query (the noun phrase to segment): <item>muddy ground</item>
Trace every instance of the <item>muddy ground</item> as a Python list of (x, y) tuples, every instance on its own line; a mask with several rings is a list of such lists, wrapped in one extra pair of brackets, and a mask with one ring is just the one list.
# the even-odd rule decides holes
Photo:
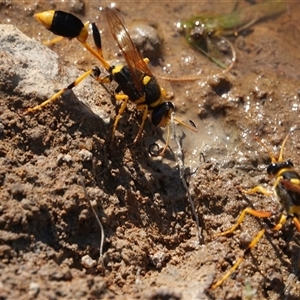
[[(265, 150), (253, 139), (256, 135), (276, 154), (285, 136), (293, 129), (284, 151), (285, 157), (291, 159), (297, 169), (300, 164), (299, 122), (300, 32), (300, 3), (287, 1), (287, 11), (278, 17), (259, 22), (231, 39), (237, 53), (237, 61), (231, 71), (224, 75), (216, 65), (188, 46), (173, 24), (191, 16), (191, 12), (230, 12), (235, 3), (213, 1), (184, 3), (163, 1), (157, 2), (127, 2), (118, 4), (128, 27), (140, 20), (156, 27), (163, 38), (161, 56), (158, 64), (150, 67), (156, 76), (180, 77), (198, 74), (200, 79), (190, 82), (176, 82), (160, 80), (162, 86), (174, 93), (173, 101), (176, 105), (176, 116), (186, 122), (191, 119), (200, 130), (196, 133), (176, 125), (176, 133), (184, 155), (185, 179), (200, 222), (202, 240), (198, 239), (195, 218), (179, 173), (178, 147), (173, 139), (163, 159), (151, 156), (148, 149), (152, 142), (164, 146), (166, 131), (154, 128), (148, 120), (141, 138), (132, 145), (142, 115), (130, 104), (119, 124), (116, 133), (112, 138), (112, 124), (118, 110), (117, 104), (103, 87), (89, 79), (64, 95), (60, 100), (32, 114), (22, 114), (22, 110), (42, 102), (97, 62), (77, 41), (64, 41), (50, 50), (39, 42), (54, 37), (34, 20), (33, 14), (47, 9), (60, 9), (75, 13), (84, 21), (96, 21), (102, 31), (105, 57), (109, 60), (122, 60), (108, 30), (101, 8), (110, 3), (95, 1), (46, 2), (38, 1), (0, 1), (1, 23), (14, 25), (31, 38), (25, 36), (12, 26), (0, 26), (0, 166), (0, 299), (300, 299), (299, 271), (300, 255), (299, 233), (289, 221), (280, 232), (269, 231), (234, 274), (215, 290), (208, 289), (212, 283), (219, 279), (243, 252), (253, 237), (267, 223), (249, 216), (234, 235), (213, 239), (215, 233), (228, 229), (246, 206), (274, 212), (280, 210), (274, 197), (258, 195), (245, 196), (239, 192), (239, 187), (250, 188), (259, 183), (271, 189), (272, 184), (265, 171), (270, 159)], [(105, 236), (103, 256), (99, 257), (101, 233), (89, 201), (91, 200), (103, 224)], [(254, 4), (241, 1), (241, 8)], [(82, 184), (86, 186), (87, 198)]]

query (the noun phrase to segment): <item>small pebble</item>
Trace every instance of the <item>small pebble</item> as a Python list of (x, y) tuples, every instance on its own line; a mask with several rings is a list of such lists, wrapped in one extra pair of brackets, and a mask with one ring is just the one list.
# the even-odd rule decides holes
[(65, 162), (71, 162), (72, 160), (72, 156), (68, 154), (64, 155), (64, 158), (63, 158)]
[(38, 283), (34, 282), (30, 282), (29, 289), (29, 296), (34, 297), (36, 297), (38, 294), (40, 290), (40, 287)]
[(95, 267), (97, 265), (97, 261), (92, 259), (89, 255), (86, 255), (81, 258), (81, 263), (84, 267), (88, 269), (89, 268)]
[(159, 35), (158, 31), (152, 26), (142, 23), (138, 23), (128, 29), (133, 42), (144, 58), (149, 58), (150, 62), (155, 63), (161, 58), (161, 54), (162, 40)]
[(92, 160), (93, 154), (89, 151), (85, 149), (83, 149), (79, 151), (79, 154), (83, 162), (84, 161), (90, 161)]
[(68, 154), (65, 155), (61, 153), (57, 156), (57, 164), (60, 164), (64, 162), (68, 162), (66, 163), (72, 162), (72, 156)]

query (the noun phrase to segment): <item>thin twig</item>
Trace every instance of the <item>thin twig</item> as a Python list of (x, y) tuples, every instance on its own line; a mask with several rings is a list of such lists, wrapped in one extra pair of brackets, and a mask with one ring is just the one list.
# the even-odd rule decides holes
[(181, 145), (176, 135), (175, 124), (174, 120), (175, 116), (174, 117), (175, 113), (173, 112), (171, 115), (171, 123), (173, 135), (173, 137), (176, 142), (178, 147), (177, 154), (180, 177), (182, 181), (183, 185), (187, 192), (188, 198), (188, 200), (191, 206), (192, 212), (195, 218), (199, 242), (201, 244), (203, 241), (202, 231), (201, 231), (199, 223), (199, 219), (197, 214), (195, 210), (194, 202), (193, 201), (188, 187), (185, 178), (185, 168), (183, 160), (183, 154)]
[(102, 224), (98, 216), (94, 206), (96, 205), (90, 200), (90, 199), (87, 193), (86, 187), (85, 186), (84, 179), (82, 175), (80, 175), (80, 182), (82, 186), (84, 191), (85, 197), (88, 201), (95, 217), (97, 221), (100, 228), (100, 236), (101, 234), (100, 242), (100, 246), (99, 255), (100, 255), (99, 259), (102, 258), (103, 254), (103, 248), (105, 235), (104, 233), (104, 229)]

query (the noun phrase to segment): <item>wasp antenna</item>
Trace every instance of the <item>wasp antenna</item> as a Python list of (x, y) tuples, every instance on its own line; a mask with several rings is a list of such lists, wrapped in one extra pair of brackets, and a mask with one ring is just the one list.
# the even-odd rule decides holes
[(195, 124), (192, 120), (189, 120), (189, 123), (195, 128), (197, 128)]
[(283, 154), (284, 148), (290, 133), (288, 133), (283, 142), (281, 146), (280, 153), (279, 152), (278, 162), (282, 162), (283, 160)]
[(276, 155), (270, 151), (270, 150), (260, 139), (256, 138), (255, 139), (266, 151), (271, 159), (272, 163), (282, 162), (283, 160), (283, 153), (285, 145), (290, 134), (290, 132), (285, 138), (281, 146), (280, 153), (279, 151), (279, 156)]
[(279, 160), (275, 157), (277, 156), (271, 151), (270, 150), (263, 141), (258, 138), (255, 137), (254, 140), (261, 145), (268, 154), (271, 159), (272, 164), (273, 163), (275, 163)]
[(194, 132), (198, 132), (198, 130), (195, 125), (193, 121), (192, 123), (191, 119), (190, 121), (192, 125), (192, 126), (189, 125), (179, 119), (175, 117), (174, 116), (174, 120), (178, 123), (187, 128), (193, 131)]

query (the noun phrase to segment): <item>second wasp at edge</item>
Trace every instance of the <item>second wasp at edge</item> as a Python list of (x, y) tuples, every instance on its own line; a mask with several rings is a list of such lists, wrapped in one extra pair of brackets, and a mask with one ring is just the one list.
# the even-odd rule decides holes
[[(134, 45), (124, 24), (120, 13), (114, 9), (106, 7), (105, 12), (110, 30), (127, 63), (114, 66), (109, 64), (104, 58), (102, 52), (102, 45), (100, 33), (96, 25), (92, 22), (93, 36), (96, 50), (87, 43), (89, 22), (83, 24), (81, 20), (72, 14), (61, 11), (56, 11), (52, 10), (36, 14), (35, 18), (50, 31), (57, 35), (71, 39), (76, 38), (90, 53), (96, 57), (109, 74), (100, 78), (101, 73), (98, 67), (88, 70), (68, 86), (62, 89), (50, 98), (39, 105), (32, 108), (28, 108), (25, 112), (32, 112), (40, 109), (49, 103), (59, 98), (65, 91), (73, 88), (88, 76), (91, 75), (100, 83), (109, 83), (114, 81), (118, 84), (116, 91), (115, 98), (122, 103), (113, 125), (113, 134), (122, 115), (129, 101), (133, 102), (137, 108), (143, 111), (142, 121), (134, 143), (141, 134), (146, 120), (149, 113), (151, 113), (151, 121), (154, 125), (163, 127), (170, 124), (171, 115), (175, 108), (174, 104), (168, 100), (165, 90), (159, 84), (147, 65), (149, 61), (147, 58), (143, 58)], [(197, 132), (196, 128), (185, 123), (175, 117), (174, 120), (192, 131)]]
[[(241, 189), (241, 193), (249, 195), (259, 192), (267, 196), (275, 195), (278, 202), (278, 212), (279, 218), (275, 225), (270, 228), (274, 231), (280, 231), (288, 219), (292, 220), (298, 232), (300, 233), (300, 176), (294, 168), (293, 163), (289, 160), (284, 160), (283, 153), (285, 145), (289, 136), (289, 133), (283, 141), (278, 155), (273, 154), (263, 142), (257, 139), (258, 142), (265, 148), (271, 159), (271, 163), (267, 166), (267, 174), (274, 179), (273, 191), (270, 191), (259, 185), (249, 190)], [(237, 269), (245, 259), (252, 251), (265, 234), (267, 228), (265, 225), (255, 236), (246, 248), (244, 252), (221, 278), (211, 286), (211, 289), (215, 289), (223, 284)], [(241, 213), (236, 223), (230, 229), (213, 235), (216, 237), (232, 234), (243, 221), (247, 213), (248, 214), (260, 218), (269, 218), (278, 214), (273, 212), (256, 210), (250, 207), (246, 207)]]

